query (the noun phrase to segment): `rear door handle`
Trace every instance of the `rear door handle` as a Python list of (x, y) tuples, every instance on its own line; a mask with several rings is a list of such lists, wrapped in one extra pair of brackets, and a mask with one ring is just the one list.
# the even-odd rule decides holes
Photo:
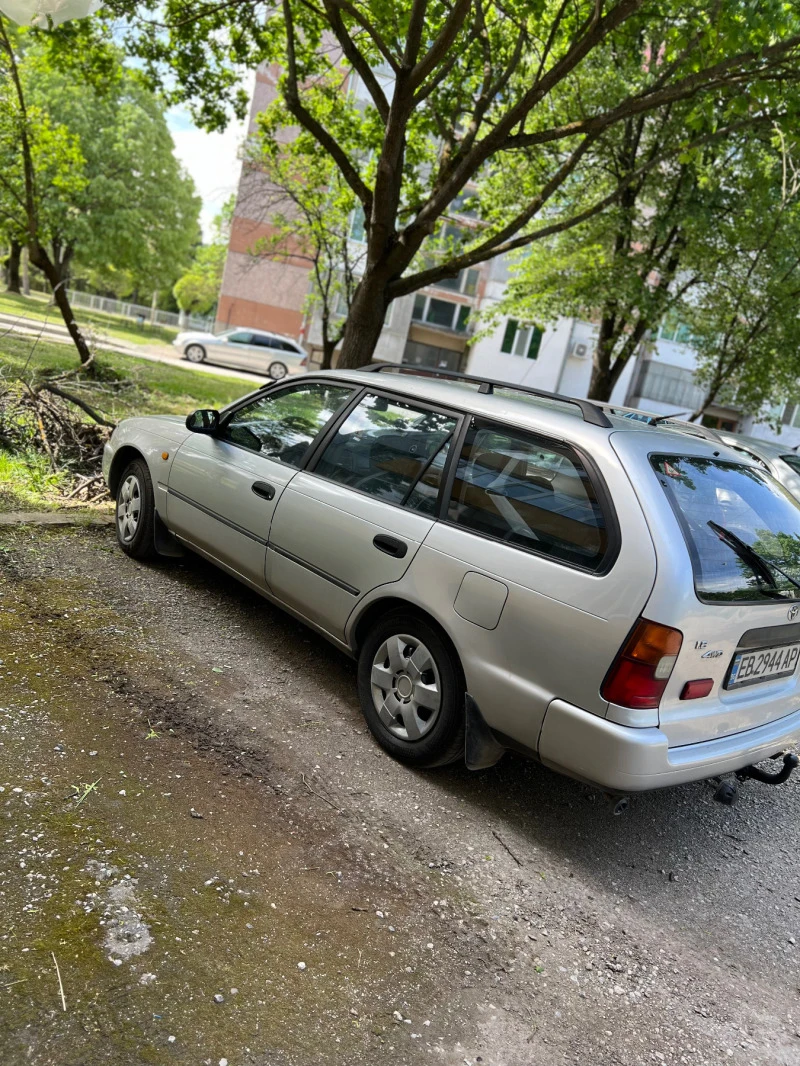
[(252, 484), (251, 489), (257, 495), (267, 500), (271, 500), (275, 497), (276, 491), (273, 486), (265, 482), (257, 481)]
[(387, 554), (397, 558), (402, 558), (406, 555), (408, 548), (407, 544), (397, 538), (387, 535), (379, 534), (374, 537), (373, 542), (374, 546), (379, 550)]

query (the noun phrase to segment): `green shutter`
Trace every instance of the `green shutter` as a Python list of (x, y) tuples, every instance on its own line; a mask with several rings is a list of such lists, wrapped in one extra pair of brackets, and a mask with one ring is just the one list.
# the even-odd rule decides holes
[(514, 341), (518, 327), (517, 321), (513, 319), (508, 319), (501, 347), (501, 352), (508, 354), (512, 353)]
[(539, 327), (534, 325), (531, 332), (531, 337), (527, 353), (527, 359), (537, 359), (539, 352), (543, 335), (543, 331)]

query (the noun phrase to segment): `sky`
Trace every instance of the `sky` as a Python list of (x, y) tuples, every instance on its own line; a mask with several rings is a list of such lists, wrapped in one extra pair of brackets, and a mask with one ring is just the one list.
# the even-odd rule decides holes
[(237, 188), (241, 164), (238, 153), (244, 141), (247, 122), (232, 121), (223, 133), (208, 133), (195, 127), (188, 109), (181, 107), (174, 107), (167, 114), (168, 125), (175, 144), (175, 153), (193, 179), (198, 194), (202, 199), (201, 224), (205, 243), (211, 239), (213, 218), (218, 214), (225, 201)]

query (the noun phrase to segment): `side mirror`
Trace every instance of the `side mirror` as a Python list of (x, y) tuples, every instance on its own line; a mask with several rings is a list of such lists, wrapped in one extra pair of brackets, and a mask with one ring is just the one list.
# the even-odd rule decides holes
[(219, 429), (219, 411), (212, 409), (201, 409), (195, 411), (186, 418), (186, 428), (192, 432), (212, 435)]

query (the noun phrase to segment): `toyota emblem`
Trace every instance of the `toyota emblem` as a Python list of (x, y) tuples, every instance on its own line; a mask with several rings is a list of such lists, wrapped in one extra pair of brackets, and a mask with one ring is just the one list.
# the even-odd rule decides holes
[(800, 612), (800, 605), (795, 604), (788, 609), (787, 615), (789, 621), (794, 621)]

